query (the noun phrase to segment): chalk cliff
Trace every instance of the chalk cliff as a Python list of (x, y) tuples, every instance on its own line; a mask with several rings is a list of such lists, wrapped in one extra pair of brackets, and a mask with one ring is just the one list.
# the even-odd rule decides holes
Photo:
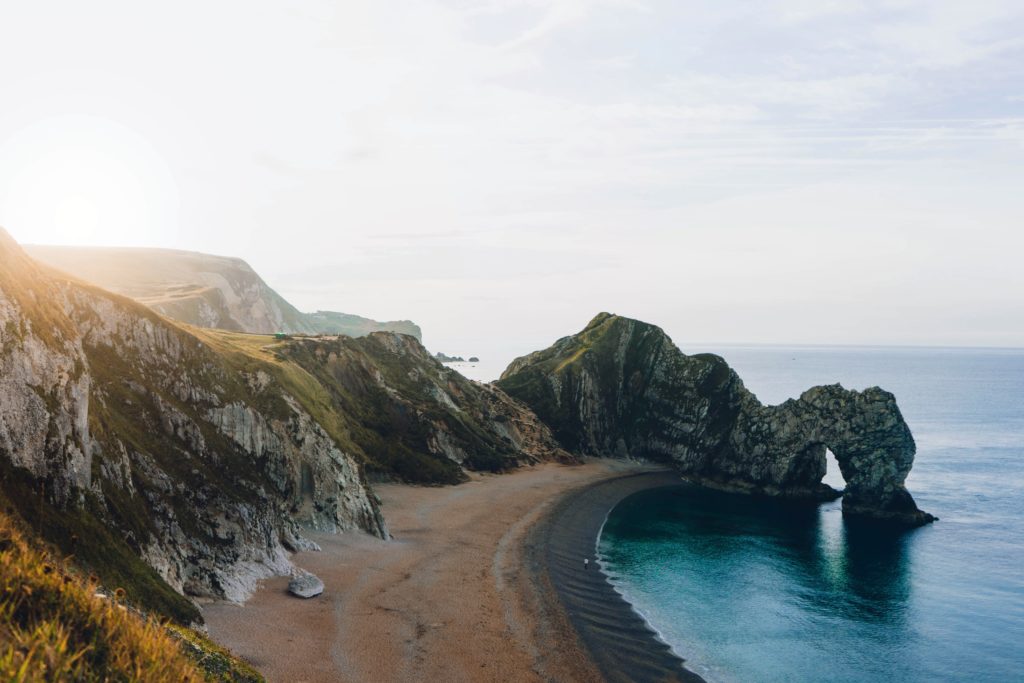
[(916, 525), (935, 519), (919, 510), (904, 485), (914, 460), (915, 443), (892, 394), (876, 387), (858, 393), (836, 385), (812, 388), (799, 397), (777, 406), (763, 406), (722, 358), (708, 354), (685, 356), (659, 327), (602, 312), (581, 333), (561, 339), (551, 347), (513, 361), (496, 385), (531, 407), (568, 451), (614, 457), (642, 457), (670, 463), (691, 480), (722, 488), (773, 495), (825, 499), (840, 495), (821, 482), (826, 466), (826, 448), (834, 453), (846, 482), (843, 513)]

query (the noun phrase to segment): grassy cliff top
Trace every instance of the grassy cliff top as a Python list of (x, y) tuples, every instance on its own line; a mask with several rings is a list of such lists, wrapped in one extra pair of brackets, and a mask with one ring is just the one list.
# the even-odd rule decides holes
[(330, 311), (303, 313), (272, 288), (248, 263), (241, 259), (173, 249), (24, 245), (27, 254), (42, 263), (113, 292), (129, 297), (172, 319), (198, 326), (271, 334), (277, 332), (345, 334), (351, 336), (362, 336), (375, 331), (394, 331), (422, 338), (420, 327), (407, 320), (381, 322), (355, 315)]
[[(579, 333), (559, 339), (550, 347), (513, 360), (499, 379), (499, 386), (516, 385), (527, 380), (526, 375), (561, 373), (586, 360), (591, 351), (602, 355), (617, 353), (620, 343), (619, 333), (635, 332), (637, 337), (646, 336), (660, 343), (664, 342), (671, 343), (664, 331), (652, 324), (606, 312), (600, 312)], [(516, 380), (515, 375), (524, 375)]]

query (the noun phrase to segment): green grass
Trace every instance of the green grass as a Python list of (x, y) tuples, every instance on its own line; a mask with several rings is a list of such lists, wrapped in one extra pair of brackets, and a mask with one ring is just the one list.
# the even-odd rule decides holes
[[(515, 464), (514, 454), (493, 435), (485, 432), (475, 421), (439, 408), (421, 373), (436, 370), (435, 362), (424, 353), (395, 354), (373, 336), (358, 338), (310, 338), (299, 336), (280, 341), (271, 336), (188, 328), (230, 365), (234, 372), (254, 373), (262, 370), (272, 378), (271, 385), (258, 396), (250, 392), (246, 402), (267, 402), (284, 392), (293, 397), (345, 452), (363, 464), (369, 474), (420, 484), (453, 484), (466, 480), (460, 465), (428, 450), (429, 433), (426, 421), (442, 422), (467, 453), (466, 467), (488, 471), (502, 471)], [(478, 392), (459, 377), (460, 391)], [(396, 395), (381, 387), (376, 378), (377, 372)], [(274, 413), (273, 406), (261, 403), (261, 410)], [(281, 416), (287, 418), (289, 410), (285, 407)]]
[(96, 597), (97, 583), (77, 577), (52, 556), (31, 546), (9, 518), (0, 514), (0, 680), (32, 683), (50, 681), (145, 681), (175, 683), (205, 680), (205, 676), (186, 657), (179, 646), (156, 620), (143, 618), (119, 604), (120, 593), (113, 593), (110, 599)]

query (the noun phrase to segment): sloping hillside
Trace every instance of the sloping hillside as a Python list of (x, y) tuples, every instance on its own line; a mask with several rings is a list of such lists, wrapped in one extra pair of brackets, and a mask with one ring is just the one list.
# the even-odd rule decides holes
[(471, 381), (439, 362), (413, 337), (391, 333), (374, 333), (362, 338), (334, 338), (300, 339), (279, 348), (278, 355), (309, 373), (326, 392), (326, 398), (345, 424), (341, 438), (351, 444), (351, 451), (362, 455), (369, 471), (407, 481), (453, 483), (464, 479), (462, 469), (499, 472), (527, 463), (554, 460), (570, 462), (575, 459), (561, 449), (547, 427), (525, 406), (496, 387)]
[(308, 547), (301, 528), (327, 530), (360, 529), (378, 535), (387, 534), (376, 502), (363, 474), (364, 468), (409, 480), (437, 483), (461, 480), (463, 467), (497, 470), (540, 458), (566, 457), (528, 409), (494, 389), (471, 383), (434, 361), (414, 338), (383, 332), (364, 338), (285, 339), (194, 328), (173, 323), (136, 302), (73, 279), (32, 261), (3, 230), (0, 235), (0, 491), (39, 534), (142, 604), (187, 623), (198, 615), (186, 595), (240, 599), (260, 577), (289, 570), (288, 550)]
[(322, 311), (312, 314), (302, 313), (277, 293), (243, 260), (193, 252), (166, 249), (77, 247), (30, 245), (25, 249), (33, 258), (81, 279), (136, 300), (170, 318), (196, 326), (262, 334), (278, 333), (341, 334), (356, 337), (375, 331), (393, 331), (421, 338), (420, 328), (410, 321), (380, 322), (350, 314)]
[(264, 679), (249, 666), (191, 629), (175, 625), (162, 625), (154, 618), (148, 618), (125, 605), (125, 597), (120, 589), (101, 587), (94, 578), (87, 579), (74, 573), (63, 560), (28, 540), (14, 521), (0, 512), (0, 680), (23, 682), (140, 680), (173, 683), (209, 681), (240, 683), (261, 683)]
[(237, 372), (224, 358), (194, 335), (130, 300), (72, 280), (33, 262), (4, 232), (0, 244), (0, 488), (42, 535), (152, 607), (188, 622), (197, 612), (181, 595), (241, 598), (263, 576), (288, 570), (286, 547), (302, 545), (299, 524), (328, 529), (358, 528), (383, 535), (383, 523), (355, 458), (342, 452), (316, 421), (285, 391), (253, 393), (253, 376)]

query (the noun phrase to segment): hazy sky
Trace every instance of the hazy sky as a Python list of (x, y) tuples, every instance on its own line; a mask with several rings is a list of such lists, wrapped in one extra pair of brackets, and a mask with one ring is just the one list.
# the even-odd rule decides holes
[(866, 343), (1024, 346), (1024, 2), (971, 0), (688, 2), (681, 0), (393, 0), (314, 2), (33, 2), (0, 3), (0, 223), (22, 242), (168, 246), (244, 257), (300, 309), (324, 308), (420, 322), (432, 349), (471, 354), (501, 344), (524, 351), (576, 330), (597, 311), (610, 310), (662, 324), (678, 342)]

